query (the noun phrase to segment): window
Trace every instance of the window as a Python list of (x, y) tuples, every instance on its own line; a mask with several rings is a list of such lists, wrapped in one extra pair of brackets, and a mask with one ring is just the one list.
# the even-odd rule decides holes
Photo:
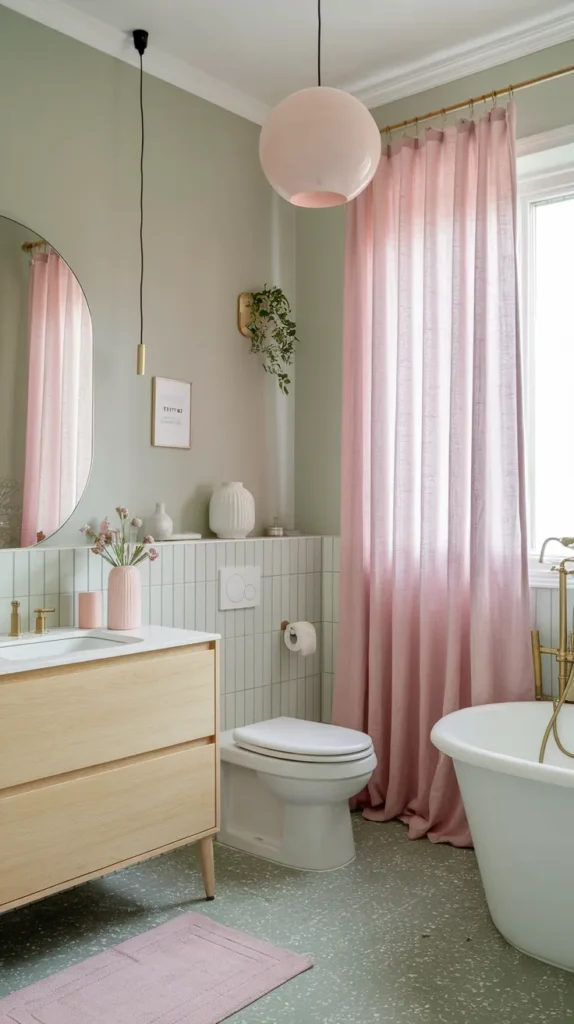
[(574, 535), (574, 460), (570, 455), (570, 439), (574, 431), (574, 142), (519, 157), (520, 243), (522, 334), (524, 349), (524, 369), (529, 531), (529, 545), (532, 551), (539, 551), (545, 537)]

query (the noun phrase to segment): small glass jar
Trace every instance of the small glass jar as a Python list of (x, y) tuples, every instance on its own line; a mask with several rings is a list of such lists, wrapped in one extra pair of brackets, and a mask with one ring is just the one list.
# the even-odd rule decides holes
[(275, 517), (272, 525), (267, 528), (267, 535), (271, 537), (283, 537), (284, 533), (284, 529), (283, 526), (279, 525), (278, 519), (279, 518)]

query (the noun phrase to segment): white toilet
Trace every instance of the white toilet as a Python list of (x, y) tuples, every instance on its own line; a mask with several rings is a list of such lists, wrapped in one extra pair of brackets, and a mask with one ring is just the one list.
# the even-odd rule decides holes
[(354, 858), (355, 852), (348, 801), (367, 784), (377, 763), (370, 736), (354, 730), (286, 717), (282, 717), (221, 733), (221, 827), (218, 838), (221, 843), (292, 868), (321, 871), (342, 867)]

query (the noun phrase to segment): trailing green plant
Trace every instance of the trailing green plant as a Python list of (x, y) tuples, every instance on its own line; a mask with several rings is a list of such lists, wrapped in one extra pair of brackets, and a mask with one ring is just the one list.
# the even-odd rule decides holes
[(251, 294), (250, 311), (250, 319), (246, 326), (251, 338), (251, 351), (261, 355), (264, 370), (277, 377), (279, 388), (284, 394), (288, 394), (291, 381), (286, 369), (294, 363), (295, 347), (299, 340), (296, 334), (296, 324), (291, 318), (291, 310), (290, 305), (282, 289), (278, 287), (269, 287), (265, 285), (263, 289)]

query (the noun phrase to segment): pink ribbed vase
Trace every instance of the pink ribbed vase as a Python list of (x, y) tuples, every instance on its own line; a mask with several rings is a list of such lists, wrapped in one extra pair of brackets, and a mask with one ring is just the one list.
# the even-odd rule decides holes
[(108, 628), (112, 630), (133, 629), (141, 627), (141, 577), (139, 569), (134, 566), (117, 566), (110, 571), (108, 582)]

